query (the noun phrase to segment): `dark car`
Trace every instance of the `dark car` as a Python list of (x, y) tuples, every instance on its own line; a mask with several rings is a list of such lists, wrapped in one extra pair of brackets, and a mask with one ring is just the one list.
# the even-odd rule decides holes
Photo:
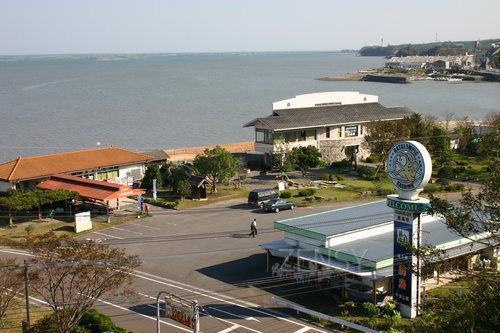
[(289, 209), (294, 209), (296, 204), (293, 202), (288, 201), (280, 199), (273, 199), (264, 203), (263, 208), (265, 210), (269, 212), (279, 212), (280, 210)]
[(273, 190), (267, 189), (261, 189), (259, 190), (254, 190), (249, 193), (248, 200), (248, 204), (255, 206), (258, 206), (263, 207), (264, 202), (265, 202), (271, 199), (275, 199), (279, 198), (279, 196), (277, 192)]

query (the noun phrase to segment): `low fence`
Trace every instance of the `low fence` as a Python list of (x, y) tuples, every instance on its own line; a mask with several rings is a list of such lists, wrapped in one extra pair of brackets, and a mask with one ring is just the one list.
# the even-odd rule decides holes
[(242, 153), (255, 150), (255, 142), (251, 141), (241, 142), (225, 144), (213, 145), (171, 150), (165, 150), (165, 152), (168, 156), (167, 160), (170, 162), (181, 162), (192, 161), (196, 156), (204, 153), (205, 149), (212, 149), (218, 146), (225, 149), (231, 153)]

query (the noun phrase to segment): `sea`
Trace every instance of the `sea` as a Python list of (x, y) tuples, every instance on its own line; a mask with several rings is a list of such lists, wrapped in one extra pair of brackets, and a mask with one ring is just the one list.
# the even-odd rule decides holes
[(308, 93), (332, 91), (358, 91), (362, 93), (378, 95), (380, 103), (386, 106), (406, 106), (418, 113), (444, 118), (446, 113), (452, 112), (458, 118), (481, 120), (489, 113), (500, 111), (500, 83), (492, 83), (416, 81), (409, 84), (398, 84), (350, 81), (336, 82), (315, 80), (320, 78), (384, 65), (385, 59), (381, 57), (362, 57), (352, 53), (332, 52), (255, 52), (249, 53), (120, 55), (40, 57), (0, 57), (0, 164), (21, 156), (26, 157), (114, 145), (135, 151), (146, 151), (152, 149), (173, 149), (254, 140), (253, 128), (243, 128), (244, 124), (256, 118), (271, 115), (273, 102)]

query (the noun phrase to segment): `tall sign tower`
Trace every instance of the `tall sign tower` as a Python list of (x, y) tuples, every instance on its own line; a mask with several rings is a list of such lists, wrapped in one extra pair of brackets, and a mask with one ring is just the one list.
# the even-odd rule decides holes
[(387, 164), (387, 173), (399, 195), (387, 195), (387, 205), (394, 209), (394, 228), (393, 245), (394, 251), (393, 262), (393, 299), (398, 302), (401, 313), (404, 317), (413, 318), (418, 314), (418, 307), (420, 303), (420, 276), (416, 273), (420, 272), (420, 263), (417, 257), (412, 254), (408, 247), (419, 248), (421, 240), (421, 230), (420, 226), (421, 214), (428, 209), (429, 199), (419, 198), (419, 194), (430, 179), (432, 168), (432, 164), (430, 155), (426, 148), (420, 143), (415, 141), (404, 141), (394, 145), (388, 153)]

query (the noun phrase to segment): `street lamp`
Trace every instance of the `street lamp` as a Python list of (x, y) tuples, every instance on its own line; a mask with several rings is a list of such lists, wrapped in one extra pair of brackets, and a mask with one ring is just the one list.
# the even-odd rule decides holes
[(157, 296), (156, 301), (157, 317), (156, 315), (157, 321), (157, 333), (160, 333), (160, 311), (159, 300), (161, 295), (164, 294), (169, 294), (168, 292), (164, 291), (160, 291)]

